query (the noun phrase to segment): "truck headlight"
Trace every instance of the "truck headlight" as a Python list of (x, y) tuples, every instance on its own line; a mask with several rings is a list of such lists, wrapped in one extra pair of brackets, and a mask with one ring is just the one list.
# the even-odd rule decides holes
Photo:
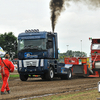
[(44, 61), (45, 60), (41, 59), (40, 66), (43, 67), (44, 65)]
[(20, 59), (19, 62), (19, 67), (22, 67), (22, 63)]

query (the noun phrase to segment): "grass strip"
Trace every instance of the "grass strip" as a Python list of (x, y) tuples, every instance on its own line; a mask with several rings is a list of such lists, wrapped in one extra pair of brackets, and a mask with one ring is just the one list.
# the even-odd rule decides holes
[(13, 75), (8, 76), (11, 77), (15, 77), (15, 78), (19, 77), (19, 74), (15, 74)]
[(55, 95), (44, 97), (37, 98), (31, 99), (29, 100), (100, 100), (100, 94), (97, 89), (93, 90), (90, 90), (82, 92), (76, 92), (72, 93), (68, 94), (70, 93), (66, 93)]
[[(19, 74), (13, 74), (8, 77), (10, 78), (18, 78), (19, 76)], [(0, 77), (1, 79), (1, 74)]]
[[(19, 78), (19, 74), (10, 74), (9, 78)], [(33, 77), (39, 77), (39, 75), (35, 76), (37, 75), (33, 75)], [(1, 79), (1, 74), (0, 77)], [(30, 76), (30, 75), (29, 74), (29, 76)]]

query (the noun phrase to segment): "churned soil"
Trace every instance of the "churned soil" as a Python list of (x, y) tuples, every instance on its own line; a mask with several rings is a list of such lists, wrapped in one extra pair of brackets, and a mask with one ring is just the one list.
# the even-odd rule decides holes
[[(20, 99), (25, 98), (37, 96), (48, 94), (52, 94), (69, 92), (70, 90), (70, 92), (73, 91), (84, 91), (82, 90), (86, 91), (86, 89), (97, 87), (98, 84), (97, 84), (100, 80), (100, 78), (74, 78), (76, 77), (72, 78), (71, 80), (61, 80), (60, 78), (56, 78), (52, 81), (47, 81), (43, 80), (40, 78), (28, 78), (28, 80), (26, 81), (21, 81), (18, 77), (17, 79), (13, 78), (9, 79), (9, 86), (11, 90), (11, 93), (9, 94), (4, 95), (0, 95), (0, 100), (19, 100), (17, 99), (22, 100)], [(2, 81), (0, 78), (0, 88), (2, 85)]]

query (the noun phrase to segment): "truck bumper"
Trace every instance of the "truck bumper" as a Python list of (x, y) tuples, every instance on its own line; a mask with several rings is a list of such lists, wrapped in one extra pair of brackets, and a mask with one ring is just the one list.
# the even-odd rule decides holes
[(23, 69), (18, 69), (18, 73), (20, 74), (24, 74), (35, 75), (41, 75), (47, 72), (49, 70), (45, 69), (41, 68), (42, 69), (36, 68), (32, 69), (22, 68)]

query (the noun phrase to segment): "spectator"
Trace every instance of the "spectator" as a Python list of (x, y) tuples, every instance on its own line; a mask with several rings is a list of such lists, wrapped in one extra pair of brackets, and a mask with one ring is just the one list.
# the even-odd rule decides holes
[(5, 59), (1, 60), (3, 59), (0, 59), (0, 64), (2, 69), (1, 74), (3, 82), (1, 89), (1, 95), (6, 94), (5, 91), (5, 89), (8, 93), (9, 95), (10, 93), (10, 89), (8, 83), (9, 76), (9, 72), (13, 72), (14, 70), (14, 66), (12, 62), (10, 60), (9, 62), (10, 56), (11, 55), (7, 54), (5, 55)]
[(17, 70), (17, 62), (12, 63), (14, 64), (14, 70)]

